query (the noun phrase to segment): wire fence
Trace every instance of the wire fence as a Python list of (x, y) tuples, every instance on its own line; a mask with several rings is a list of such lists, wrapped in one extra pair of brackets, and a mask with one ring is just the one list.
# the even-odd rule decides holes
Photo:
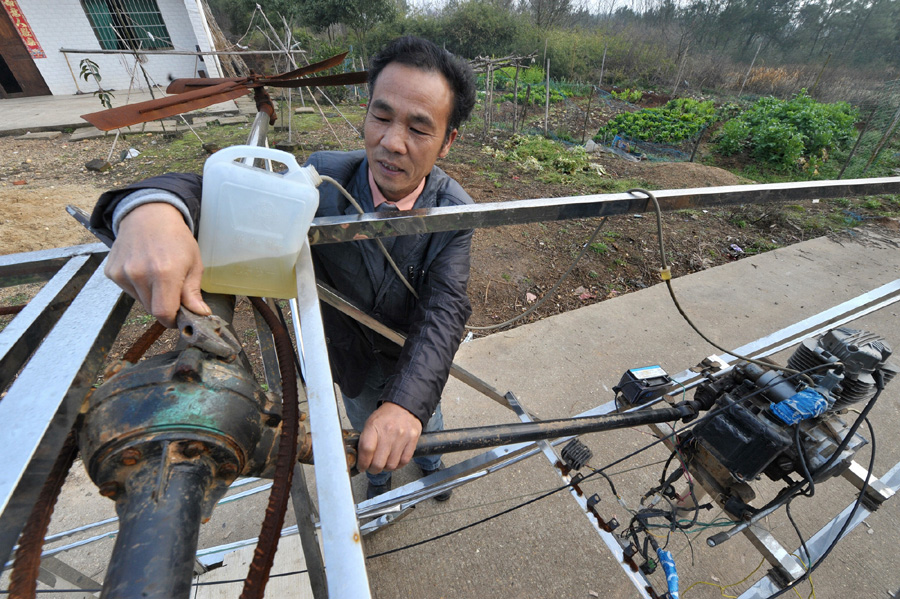
[[(517, 85), (507, 72), (497, 70), (491, 79), (484, 75), (478, 76), (477, 87), (479, 100), (471, 127), (486, 137), (502, 134), (540, 135), (572, 145), (584, 145), (613, 153), (630, 160), (671, 161), (690, 161), (702, 132), (691, 138), (675, 143), (656, 143), (612, 135), (605, 139), (597, 137), (600, 128), (610, 117), (623, 112), (634, 112), (646, 107), (637, 105), (616, 97), (612, 93), (588, 83), (554, 80), (529, 83), (519, 81)], [(669, 96), (650, 96), (650, 105), (664, 104)]]
[[(852, 178), (872, 176), (872, 171), (891, 163), (896, 165), (900, 159), (900, 147), (891, 143), (898, 139), (898, 131), (900, 131), (900, 79), (885, 83), (875, 101), (860, 108), (862, 127), (855, 143), (841, 171), (839, 178)], [(894, 174), (898, 174), (896, 168)]]

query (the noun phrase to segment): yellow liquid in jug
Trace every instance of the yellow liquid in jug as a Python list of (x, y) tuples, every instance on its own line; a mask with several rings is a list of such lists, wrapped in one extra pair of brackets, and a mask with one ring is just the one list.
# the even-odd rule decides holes
[(200, 288), (207, 292), (245, 295), (259, 297), (269, 297), (283, 299), (297, 298), (297, 284), (294, 266), (297, 255), (287, 255), (273, 258), (265, 258), (212, 267), (205, 266)]

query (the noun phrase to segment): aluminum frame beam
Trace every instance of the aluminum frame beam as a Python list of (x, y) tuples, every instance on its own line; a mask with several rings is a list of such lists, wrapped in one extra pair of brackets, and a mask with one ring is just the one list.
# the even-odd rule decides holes
[[(405, 211), (388, 217), (378, 213), (350, 216), (321, 217), (314, 220), (308, 233), (311, 245), (385, 237), (528, 223), (653, 212), (652, 202), (643, 194), (616, 193), (476, 204)], [(749, 203), (763, 203), (900, 193), (900, 177), (832, 181), (798, 182), (653, 191), (663, 211)]]
[(68, 433), (113, 341), (133, 302), (113, 282), (106, 278), (101, 267), (96, 270), (13, 383), (0, 403), (0, 422), (16, 422), (16, 427), (5, 427), (3, 435), (4, 459), (0, 467), (0, 554), (4, 559), (9, 556)]
[[(823, 526), (820, 530), (807, 541), (806, 545), (810, 553), (809, 558), (812, 564), (821, 557), (837, 536), (850, 514), (856, 501), (854, 500), (834, 518)], [(781, 590), (773, 579), (771, 575), (766, 575), (758, 581), (749, 589), (740, 595), (738, 599), (764, 599)], [(897, 463), (879, 479), (873, 482), (879, 483), (878, 487), (889, 490), (895, 494), (900, 488), (900, 463)], [(867, 508), (864, 501), (856, 511), (855, 515), (840, 538), (844, 538), (869, 516), (873, 510)], [(800, 555), (803, 547), (798, 547), (793, 553)]]
[(293, 313), (298, 316), (293, 322), (307, 393), (314, 458), (316, 465), (316, 484), (320, 514), (323, 554), (327, 575), (328, 596), (332, 599), (363, 599), (371, 596), (365, 564), (359, 527), (350, 482), (340, 420), (325, 340), (325, 336), (317, 293), (310, 246), (305, 242), (296, 267), (298, 297), (291, 301)]

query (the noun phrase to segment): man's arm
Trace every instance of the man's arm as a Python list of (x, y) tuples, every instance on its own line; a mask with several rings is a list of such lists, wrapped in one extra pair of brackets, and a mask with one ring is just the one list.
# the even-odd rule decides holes
[(398, 360), (396, 372), (389, 379), (382, 397), (383, 403), (370, 417), (360, 438), (359, 447), (358, 468), (374, 473), (401, 467), (410, 461), (423, 426), (431, 417), (439, 401), (471, 310), (467, 292), (470, 264), (471, 231), (454, 232), (452, 239), (431, 265), (421, 290), (412, 325)]
[[(151, 178), (124, 188), (107, 192), (100, 197), (91, 217), (91, 225), (116, 238), (105, 266), (105, 273), (125, 291), (140, 301), (149, 312), (167, 326), (174, 326), (177, 309), (181, 304), (200, 315), (210, 313), (200, 294), (200, 280), (203, 270), (198, 246), (188, 223), (198, 223), (200, 212), (201, 178), (197, 175), (173, 173)], [(153, 189), (162, 196), (173, 194), (180, 203), (178, 208), (171, 204), (158, 202), (140, 203), (123, 217), (121, 209), (135, 193), (145, 194)]]
[(176, 312), (182, 304), (191, 311), (205, 316), (212, 312), (201, 297), (200, 284), (203, 269), (198, 245), (179, 210), (167, 203), (149, 203), (137, 207), (121, 220), (115, 242), (112, 247), (104, 269), (105, 274), (139, 302), (166, 327), (175, 327)]

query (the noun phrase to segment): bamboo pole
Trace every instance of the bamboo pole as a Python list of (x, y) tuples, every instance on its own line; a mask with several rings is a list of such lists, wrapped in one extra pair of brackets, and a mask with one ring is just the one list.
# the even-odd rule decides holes
[(518, 86), (519, 72), (520, 66), (517, 61), (516, 67), (514, 83), (514, 100), (513, 123), (513, 133), (517, 133), (518, 117), (518, 106), (517, 102), (518, 98)]
[(756, 60), (759, 53), (761, 49), (762, 42), (760, 39), (756, 53), (755, 53), (747, 72), (742, 83), (738, 96), (739, 97), (741, 96), (746, 83), (751, 73)]
[(550, 61), (547, 57), (546, 63), (545, 96), (545, 110), (544, 131), (544, 135), (547, 136), (549, 128), (549, 114), (550, 92)]
[(583, 127), (582, 144), (584, 144), (586, 140), (586, 132), (590, 114), (590, 110), (593, 94), (594, 89), (591, 85), (589, 99)]
[(606, 56), (607, 56), (608, 42), (606, 42), (604, 47), (604, 51), (601, 64), (601, 70), (599, 80), (599, 86), (602, 87), (604, 75)]

